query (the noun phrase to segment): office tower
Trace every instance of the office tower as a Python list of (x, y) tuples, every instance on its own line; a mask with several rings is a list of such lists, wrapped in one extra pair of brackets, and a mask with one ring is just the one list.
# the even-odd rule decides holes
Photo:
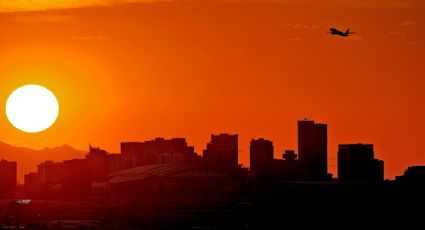
[(0, 196), (9, 196), (13, 194), (16, 190), (17, 182), (17, 162), (2, 160), (0, 162)]
[(384, 162), (380, 160), (374, 158), (374, 152), (372, 144), (340, 144), (338, 150), (338, 179), (341, 181), (384, 181)]
[(212, 167), (224, 169), (231, 170), (238, 168), (238, 135), (222, 134), (218, 135), (211, 135), (211, 141), (207, 144), (207, 148), (203, 152), (203, 156), (205, 161), (208, 165)]
[(300, 163), (303, 171), (303, 179), (308, 180), (326, 180), (330, 177), (327, 171), (327, 124), (318, 124), (311, 120), (302, 120), (298, 122), (298, 150)]
[(108, 162), (107, 155), (108, 155), (107, 151), (103, 150), (99, 148), (94, 148), (91, 146), (89, 146), (89, 152), (86, 156), (87, 161), (90, 175), (90, 178), (92, 182), (102, 182), (106, 181), (106, 177), (108, 173)]
[(273, 169), (274, 149), (272, 141), (266, 140), (261, 138), (256, 140), (252, 138), (250, 145), (250, 171), (257, 176), (271, 175)]

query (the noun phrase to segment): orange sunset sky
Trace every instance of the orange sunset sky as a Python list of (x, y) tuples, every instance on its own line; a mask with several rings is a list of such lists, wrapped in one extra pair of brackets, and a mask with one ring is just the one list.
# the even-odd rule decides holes
[[(142, 141), (159, 137), (185, 137), (200, 155), (210, 138), (210, 133), (239, 133), (240, 163), (249, 166), (249, 142), (251, 138), (263, 137), (275, 141), (275, 157), (280, 157), (284, 149), (297, 149), (297, 120), (307, 117), (328, 124), (329, 172), (336, 174), (336, 154), (339, 143), (374, 143), (376, 157), (384, 160), (387, 179), (402, 174), (408, 165), (425, 165), (425, 1), (401, 0), (350, 1), (346, 0), (256, 1), (72, 1), (24, 1), (0, 0), (0, 102), (3, 106), (0, 115), (0, 141), (15, 145), (38, 149), (66, 144), (86, 151), (90, 143), (112, 152), (119, 152), (120, 141)], [(8, 95), (19, 86), (30, 83), (43, 85), (55, 93), (60, 103), (60, 113), (57, 122), (48, 130), (35, 134), (28, 134), (14, 128), (7, 119), (4, 108)], [(358, 32), (349, 38), (331, 36), (326, 31), (331, 27)]]

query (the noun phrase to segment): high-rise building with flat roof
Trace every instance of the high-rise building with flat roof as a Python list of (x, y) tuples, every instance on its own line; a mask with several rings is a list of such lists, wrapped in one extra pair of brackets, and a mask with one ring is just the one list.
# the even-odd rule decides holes
[(298, 151), (300, 163), (303, 171), (302, 173), (305, 180), (326, 180), (330, 178), (327, 169), (327, 124), (320, 124), (316, 123), (312, 120), (302, 120), (298, 122)]
[(374, 158), (374, 152), (372, 144), (340, 144), (338, 150), (338, 180), (343, 181), (384, 181), (384, 162), (380, 160)]
[(203, 156), (206, 163), (211, 166), (217, 168), (221, 168), (230, 170), (239, 168), (238, 161), (238, 135), (223, 134), (215, 135), (211, 134), (211, 141), (207, 144), (207, 148), (203, 152)]
[(17, 181), (17, 162), (2, 160), (0, 162), (0, 194), (2, 194), (2, 196), (8, 196), (12, 194), (16, 191)]
[(250, 145), (250, 171), (256, 175), (261, 176), (270, 175), (273, 171), (274, 149), (273, 142), (262, 138), (258, 139), (252, 139)]

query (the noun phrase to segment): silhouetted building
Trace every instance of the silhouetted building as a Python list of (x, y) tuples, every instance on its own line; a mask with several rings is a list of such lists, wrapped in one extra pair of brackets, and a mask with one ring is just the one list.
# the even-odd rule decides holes
[(250, 171), (257, 176), (263, 176), (270, 175), (273, 171), (274, 149), (272, 141), (266, 140), (261, 138), (256, 140), (252, 138), (250, 145)]
[(338, 151), (338, 180), (343, 181), (384, 181), (384, 162), (380, 160), (374, 158), (374, 152), (372, 144), (340, 144)]
[(89, 152), (86, 156), (87, 161), (90, 175), (90, 178), (92, 182), (105, 182), (106, 180), (106, 176), (108, 173), (108, 164), (107, 155), (108, 155), (107, 151), (103, 150), (99, 148), (93, 148), (90, 144), (89, 148)]
[(62, 192), (67, 195), (76, 196), (86, 196), (90, 194), (91, 188), (90, 174), (89, 172), (88, 161), (85, 159), (75, 159), (71, 160), (63, 161), (64, 171), (64, 176), (62, 182)]
[(37, 172), (38, 173), (39, 189), (44, 190), (46, 191), (51, 190), (52, 187), (57, 186), (61, 184), (61, 180), (63, 177), (64, 170), (63, 165), (62, 163), (50, 161), (46, 161), (40, 164), (39, 163)]
[(299, 179), (300, 173), (298, 170), (299, 170), (299, 162), (297, 159), (297, 155), (294, 150), (285, 150), (285, 152), (282, 156), (282, 157), (284, 160), (284, 165), (285, 169), (283, 172), (283, 176), (288, 179), (291, 180)]
[(271, 178), (282, 180), (289, 180), (287, 181), (296, 180), (300, 180), (299, 162), (297, 159), (297, 155), (294, 150), (285, 150), (285, 154), (282, 154), (282, 159), (274, 159), (273, 162), (272, 167), (273, 173), (271, 176)]
[(37, 172), (32, 172), (24, 176), (24, 189), (28, 196), (51, 196), (53, 191), (60, 192), (62, 183), (64, 176), (64, 170), (63, 163), (50, 161), (46, 161), (41, 163), (37, 166)]
[(40, 178), (40, 174), (36, 172), (32, 172), (30, 173), (25, 175), (24, 178), (24, 187), (25, 191), (29, 194), (33, 194), (40, 191), (40, 184), (41, 180)]
[(194, 151), (194, 147), (188, 146), (185, 138), (175, 138), (168, 140), (163, 139), (165, 138), (157, 138), (154, 140), (142, 142), (127, 142), (121, 143), (121, 153), (125, 159), (128, 168), (146, 165), (155, 164), (182, 163), (190, 163), (194, 161), (198, 158)]
[(285, 152), (282, 156), (282, 158), (288, 161), (295, 161), (297, 159), (297, 155), (294, 150), (285, 150)]
[(425, 183), (425, 166), (409, 166), (405, 171), (403, 175), (401, 176), (397, 176), (396, 179), (398, 181), (406, 182), (411, 183)]
[(318, 124), (311, 120), (303, 120), (298, 122), (298, 150), (300, 163), (302, 167), (303, 175), (304, 179), (309, 180), (326, 180), (330, 179), (327, 169), (327, 124)]
[(225, 169), (232, 170), (239, 168), (238, 161), (238, 135), (233, 135), (225, 134), (215, 135), (211, 134), (211, 141), (207, 144), (207, 148), (203, 152), (203, 156), (205, 161), (208, 165), (212, 167)]
[(258, 177), (258, 179), (264, 179), (295, 180), (300, 178), (299, 166), (297, 158), (297, 155), (294, 150), (286, 150), (281, 159), (274, 159), (274, 149), (272, 141), (266, 140), (262, 138), (255, 140), (254, 138), (251, 142), (250, 149), (250, 160), (251, 172), (253, 176)]
[(16, 190), (17, 182), (17, 162), (2, 160), (0, 162), (0, 195), (3, 196), (9, 196), (13, 194)]

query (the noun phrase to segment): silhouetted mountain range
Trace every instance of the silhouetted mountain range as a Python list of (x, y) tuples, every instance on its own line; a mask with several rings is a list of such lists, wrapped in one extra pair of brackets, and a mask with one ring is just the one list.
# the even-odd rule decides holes
[(47, 160), (51, 160), (57, 162), (69, 159), (83, 158), (87, 152), (76, 149), (68, 145), (64, 145), (56, 147), (50, 148), (45, 148), (40, 150), (36, 150), (24, 147), (16, 147), (0, 141), (0, 159), (4, 159), (10, 161), (18, 161), (18, 179), (19, 183), (23, 183), (23, 179), (25, 174), (29, 172), (36, 171), (38, 164)]

